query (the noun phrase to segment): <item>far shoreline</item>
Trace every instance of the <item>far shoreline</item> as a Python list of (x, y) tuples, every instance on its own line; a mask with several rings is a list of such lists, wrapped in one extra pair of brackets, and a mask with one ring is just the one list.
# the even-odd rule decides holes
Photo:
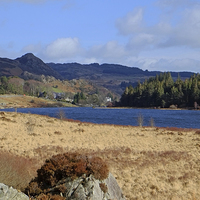
[(200, 110), (200, 109), (188, 108), (160, 108), (146, 107), (94, 107), (94, 109), (145, 109), (160, 110), (198, 110), (196, 111)]
[[(84, 107), (86, 106), (78, 105), (66, 102), (59, 101), (42, 98), (40, 98), (32, 96), (22, 95), (7, 94), (5, 95), (0, 95), (0, 110), (3, 109), (7, 109), (11, 108), (15, 109), (20, 108), (39, 108), (58, 107), (62, 108), (67, 107)], [(87, 106), (85, 107), (89, 107), (96, 109), (146, 109), (165, 110), (200, 110), (200, 109), (196, 109), (192, 107), (186, 107), (181, 108), (174, 106), (174, 108), (170, 108), (152, 107), (127, 107), (107, 106), (97, 106), (93, 105), (95, 106)]]

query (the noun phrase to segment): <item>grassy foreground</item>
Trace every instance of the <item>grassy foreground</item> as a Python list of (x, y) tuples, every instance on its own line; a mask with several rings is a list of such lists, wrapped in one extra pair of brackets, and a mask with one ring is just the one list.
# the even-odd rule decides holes
[(141, 199), (178, 199), (199, 199), (200, 193), (200, 156), (199, 152), (200, 148), (200, 130), (192, 129), (165, 128), (147, 127), (137, 127), (86, 123), (70, 120), (61, 120), (44, 116), (29, 114), (0, 112), (0, 181), (23, 191), (31, 179), (36, 176), (36, 170), (44, 163), (45, 159), (59, 153), (68, 152), (90, 153), (89, 154), (101, 157), (109, 166), (109, 170), (116, 178), (125, 195), (128, 200)]

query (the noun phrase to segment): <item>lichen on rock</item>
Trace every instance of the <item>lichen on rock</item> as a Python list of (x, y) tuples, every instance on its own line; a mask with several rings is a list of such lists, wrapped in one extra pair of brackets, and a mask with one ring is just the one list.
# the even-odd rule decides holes
[(0, 183), (0, 200), (29, 200), (29, 197), (23, 193), (17, 190), (2, 183)]

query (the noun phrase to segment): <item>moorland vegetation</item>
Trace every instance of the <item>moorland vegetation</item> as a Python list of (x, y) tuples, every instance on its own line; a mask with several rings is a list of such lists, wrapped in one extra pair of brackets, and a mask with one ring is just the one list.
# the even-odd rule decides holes
[[(83, 155), (102, 158), (108, 164), (109, 170), (116, 179), (124, 194), (128, 200), (137, 199), (187, 199), (196, 200), (200, 194), (199, 188), (200, 168), (199, 154), (200, 142), (200, 131), (195, 129), (166, 128), (148, 127), (141, 126), (139, 127), (88, 123), (76, 122), (72, 120), (62, 120), (50, 117), (30, 114), (0, 112), (0, 168), (0, 181), (7, 185), (23, 191), (28, 186), (29, 182), (37, 176), (37, 169), (40, 169), (46, 159), (51, 159), (51, 157), (57, 154), (70, 153), (77, 153), (75, 155)], [(85, 171), (91, 173), (97, 170), (85, 167), (88, 163), (84, 164), (84, 156), (69, 165), (74, 169), (75, 175)], [(52, 183), (57, 180), (57, 176), (53, 176), (48, 181)], [(58, 158), (57, 166), (62, 170), (61, 166)], [(50, 161), (46, 169), (48, 169), (52, 162)], [(58, 174), (55, 169), (52, 173)], [(105, 169), (103, 166), (103, 175)], [(39, 188), (41, 182), (39, 181)]]

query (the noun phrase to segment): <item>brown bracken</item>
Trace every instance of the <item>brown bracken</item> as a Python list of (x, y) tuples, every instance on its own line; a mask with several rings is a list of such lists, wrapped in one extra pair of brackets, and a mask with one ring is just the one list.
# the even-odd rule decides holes
[[(26, 194), (33, 196), (47, 193), (49, 188), (53, 187), (62, 179), (70, 177), (72, 180), (83, 175), (84, 174), (87, 176), (93, 175), (96, 179), (103, 180), (107, 178), (108, 176), (109, 170), (107, 165), (101, 158), (86, 154), (87, 155), (82, 155), (78, 153), (74, 152), (76, 153), (68, 153), (60, 154), (56, 155), (51, 158), (46, 160), (44, 165), (39, 169), (37, 171), (37, 177), (29, 183), (29, 186), (25, 189)], [(45, 200), (45, 198), (47, 197), (43, 196)], [(64, 191), (64, 188), (60, 188), (63, 189)]]

